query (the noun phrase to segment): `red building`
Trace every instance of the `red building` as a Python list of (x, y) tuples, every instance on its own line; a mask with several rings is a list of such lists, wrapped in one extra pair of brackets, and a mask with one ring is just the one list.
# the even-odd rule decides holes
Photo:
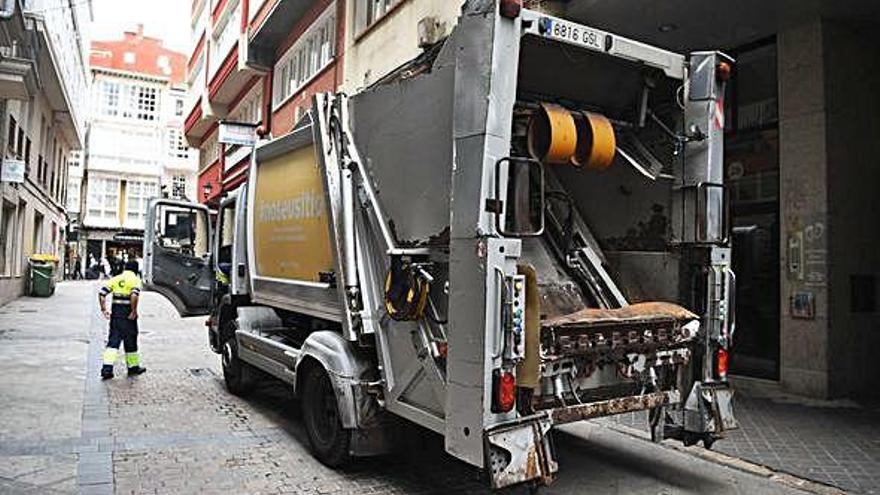
[(194, 0), (191, 19), (193, 47), (187, 67), (187, 80), (190, 89), (186, 109), (185, 135), (190, 144), (200, 149), (198, 197), (201, 202), (216, 204), (224, 194), (236, 188), (245, 180), (249, 153), (247, 149), (228, 147), (217, 142), (219, 120), (227, 120), (262, 124), (275, 138), (289, 132), (307, 108), (314, 93), (335, 90), (343, 81), (342, 61), (345, 19), (345, 0)]

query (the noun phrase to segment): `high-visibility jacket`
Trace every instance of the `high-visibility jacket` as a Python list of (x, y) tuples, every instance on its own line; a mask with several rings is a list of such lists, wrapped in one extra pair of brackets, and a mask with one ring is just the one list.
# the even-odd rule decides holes
[(123, 271), (122, 273), (110, 279), (100, 290), (100, 295), (105, 296), (112, 293), (113, 297), (112, 312), (113, 316), (126, 316), (130, 313), (131, 295), (139, 295), (142, 288), (142, 282), (140, 278), (137, 274), (131, 271)]

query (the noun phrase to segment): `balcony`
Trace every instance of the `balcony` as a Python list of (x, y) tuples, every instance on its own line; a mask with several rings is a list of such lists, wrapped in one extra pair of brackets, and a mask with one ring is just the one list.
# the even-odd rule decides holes
[(32, 59), (22, 57), (17, 46), (2, 46), (0, 50), (0, 98), (7, 99), (27, 101), (31, 95), (37, 92), (37, 81), (35, 63)]
[(276, 49), (289, 35), (293, 26), (300, 22), (318, 0), (267, 0), (262, 8), (267, 10), (262, 20), (256, 19), (257, 24), (251, 26), (250, 38), (246, 56), (249, 64), (258, 67), (270, 67), (274, 66)]
[(242, 30), (243, 1), (235, 2), (228, 2), (228, 7), (218, 12), (218, 21), (211, 33), (209, 61), (211, 75), (208, 86), (208, 101), (215, 108), (228, 108), (234, 105), (241, 95), (252, 83), (254, 78), (263, 75), (267, 72), (264, 68), (248, 65), (246, 37)]

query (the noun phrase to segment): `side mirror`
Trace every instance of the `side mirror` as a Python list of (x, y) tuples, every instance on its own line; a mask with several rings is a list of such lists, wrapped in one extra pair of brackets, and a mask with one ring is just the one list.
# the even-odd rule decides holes
[(545, 223), (545, 185), (544, 166), (538, 161), (530, 158), (506, 157), (496, 161), (495, 172), (495, 199), (486, 207), (495, 214), (496, 230), (502, 235), (508, 237), (535, 237), (543, 234)]

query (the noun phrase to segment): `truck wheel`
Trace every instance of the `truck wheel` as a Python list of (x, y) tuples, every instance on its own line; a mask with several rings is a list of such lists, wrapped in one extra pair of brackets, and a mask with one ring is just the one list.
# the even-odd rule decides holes
[(660, 443), (663, 441), (664, 437), (666, 421), (666, 410), (664, 406), (648, 409), (648, 420), (651, 437), (651, 441), (655, 443)]
[(238, 346), (235, 338), (231, 337), (225, 341), (222, 347), (222, 365), (225, 384), (228, 391), (234, 395), (240, 396), (244, 396), (251, 392), (253, 388), (254, 373), (249, 364), (242, 361), (238, 355)]
[(351, 431), (343, 428), (340, 419), (337, 400), (333, 387), (327, 374), (320, 366), (315, 365), (308, 368), (302, 382), (303, 390), (301, 396), (302, 414), (306, 430), (313, 454), (320, 462), (330, 467), (337, 467), (346, 463), (350, 458), (349, 446), (350, 448)]

